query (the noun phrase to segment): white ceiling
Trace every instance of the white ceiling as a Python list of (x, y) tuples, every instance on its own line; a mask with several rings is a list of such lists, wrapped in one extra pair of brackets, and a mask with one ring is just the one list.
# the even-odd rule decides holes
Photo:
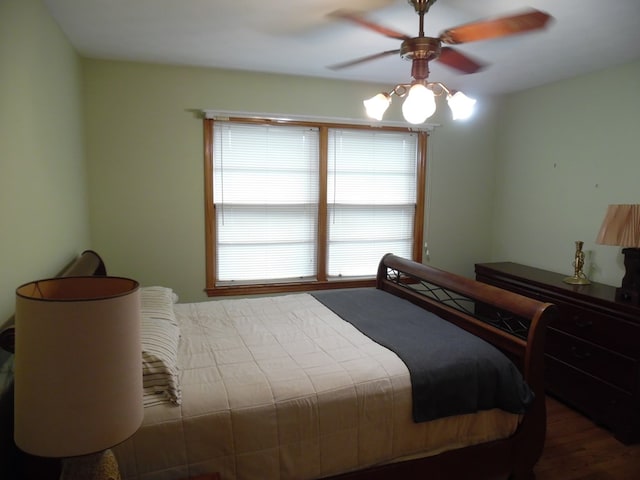
[[(346, 21), (329, 18), (327, 14), (341, 8), (365, 12), (368, 19), (410, 36), (418, 35), (418, 16), (406, 0), (43, 0), (46, 6), (79, 53), (87, 57), (233, 69), (396, 84), (410, 81), (410, 63), (395, 55), (338, 71), (331, 70), (326, 66), (400, 47), (400, 41), (388, 38)], [(430, 63), (430, 80), (443, 82), (453, 89), (461, 89), (470, 94), (494, 94), (515, 91), (640, 59), (640, 0), (439, 0), (425, 16), (425, 34), (435, 37), (444, 29), (484, 18), (516, 13), (526, 8), (533, 7), (550, 13), (554, 19), (545, 31), (460, 45), (456, 49), (490, 65), (485, 70), (469, 75), (461, 75), (435, 62)]]

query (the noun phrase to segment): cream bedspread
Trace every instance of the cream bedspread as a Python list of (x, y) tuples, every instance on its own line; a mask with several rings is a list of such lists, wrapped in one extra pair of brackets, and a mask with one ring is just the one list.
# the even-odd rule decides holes
[(417, 424), (412, 421), (409, 371), (395, 354), (375, 343), (306, 293), (262, 298), (222, 300), (188, 304), (176, 304), (174, 308), (181, 330), (178, 360), (182, 390), (182, 406), (164, 404), (146, 408), (143, 424), (135, 436), (113, 449), (119, 461), (123, 479), (176, 479), (216, 471), (226, 480), (313, 479), (413, 456), (431, 455), (441, 451), (505, 437), (515, 432), (520, 416), (494, 410)]

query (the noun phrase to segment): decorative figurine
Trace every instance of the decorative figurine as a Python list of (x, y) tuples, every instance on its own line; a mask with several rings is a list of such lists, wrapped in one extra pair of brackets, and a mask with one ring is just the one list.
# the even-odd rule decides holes
[(584, 252), (582, 251), (583, 243), (582, 241), (575, 241), (575, 247), (576, 247), (574, 260), (572, 264), (574, 267), (574, 275), (563, 279), (565, 283), (577, 285), (587, 285), (591, 283), (583, 272), (584, 262)]

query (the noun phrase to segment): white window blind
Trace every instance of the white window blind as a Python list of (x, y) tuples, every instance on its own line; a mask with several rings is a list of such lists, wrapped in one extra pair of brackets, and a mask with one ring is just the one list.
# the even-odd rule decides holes
[(408, 258), (412, 258), (413, 230), (416, 202), (417, 150), (418, 146), (417, 135), (412, 133), (363, 130), (339, 130), (329, 130), (327, 196), (328, 212), (328, 253), (327, 272), (330, 277), (375, 275), (378, 263), (383, 255), (390, 252)]
[(316, 274), (319, 156), (319, 137), (317, 128), (295, 126), (231, 123), (217, 121), (214, 128), (214, 177), (213, 188), (216, 216), (217, 282), (264, 282), (291, 279), (314, 279)]
[[(417, 206), (418, 141), (421, 134), (395, 130), (353, 128), (334, 126), (240, 122), (234, 120), (213, 122), (212, 149), (213, 180), (211, 186), (215, 215), (206, 217), (215, 224), (211, 247), (216, 269), (208, 283), (221, 289), (238, 285), (259, 287), (274, 283), (311, 283), (350, 278), (374, 276), (381, 257), (388, 251), (410, 259), (421, 237), (414, 238)], [(318, 252), (326, 252), (326, 256), (318, 265)], [(327, 195), (320, 204), (319, 194), (326, 189)], [(319, 218), (320, 212), (326, 212), (326, 217)]]

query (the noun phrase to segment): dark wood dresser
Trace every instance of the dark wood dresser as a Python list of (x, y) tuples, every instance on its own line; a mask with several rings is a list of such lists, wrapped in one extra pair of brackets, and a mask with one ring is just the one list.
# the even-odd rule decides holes
[(584, 286), (570, 285), (563, 282), (565, 275), (509, 262), (475, 264), (475, 271), (477, 280), (544, 301), (556, 304), (558, 308), (558, 316), (548, 327), (545, 351), (545, 378), (547, 391), (612, 431), (619, 440), (625, 443), (640, 442), (640, 307), (615, 301), (615, 287), (596, 283)]

